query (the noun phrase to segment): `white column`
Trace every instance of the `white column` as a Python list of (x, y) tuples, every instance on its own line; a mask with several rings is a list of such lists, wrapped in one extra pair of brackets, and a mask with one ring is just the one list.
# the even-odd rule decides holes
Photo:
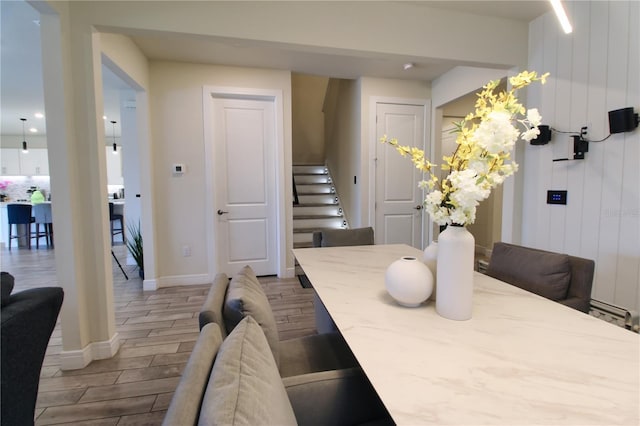
[(64, 288), (65, 297), (61, 313), (63, 349), (61, 356), (61, 369), (80, 369), (95, 359), (110, 358), (119, 349), (119, 340), (115, 327), (108, 218), (105, 150), (102, 118), (102, 96), (100, 64), (99, 37), (89, 26), (75, 25), (69, 21), (69, 3), (55, 3), (56, 11), (41, 11), (41, 29), (43, 60), (43, 79), (50, 168), (53, 216), (56, 239), (56, 265), (58, 282)]

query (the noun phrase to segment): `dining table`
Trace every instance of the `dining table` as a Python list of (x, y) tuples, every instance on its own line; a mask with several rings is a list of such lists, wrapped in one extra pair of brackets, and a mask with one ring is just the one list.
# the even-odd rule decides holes
[(398, 425), (640, 425), (640, 339), (638, 334), (480, 273), (474, 272), (473, 310), (471, 319), (464, 321), (448, 320), (435, 311), (436, 290), (430, 299), (415, 308), (400, 306), (385, 289), (385, 270), (392, 262), (404, 256), (422, 257), (422, 251), (404, 244), (361, 246), (302, 248), (292, 250), (296, 259), (394, 421)]

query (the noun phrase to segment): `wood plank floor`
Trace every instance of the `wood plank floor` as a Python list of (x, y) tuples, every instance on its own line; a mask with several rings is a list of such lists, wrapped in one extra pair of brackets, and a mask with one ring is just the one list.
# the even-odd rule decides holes
[[(52, 335), (42, 369), (36, 412), (36, 425), (64, 424), (69, 425), (160, 425), (198, 335), (198, 313), (208, 291), (208, 285), (164, 288), (157, 291), (142, 291), (142, 282), (133, 266), (123, 266), (130, 279), (126, 280), (114, 261), (113, 265), (115, 312), (117, 328), (122, 344), (117, 356), (108, 360), (94, 361), (84, 369), (71, 371), (60, 371), (59, 355), (62, 349), (61, 329), (58, 323)], [(297, 278), (281, 279), (274, 277), (260, 277), (261, 281), (276, 317), (281, 340), (316, 333), (313, 306), (313, 290), (302, 288)], [(44, 286), (56, 286), (54, 249), (38, 249), (1, 250), (0, 268), (16, 277), (15, 291)], [(126, 256), (124, 245), (115, 245), (114, 252), (122, 264)]]

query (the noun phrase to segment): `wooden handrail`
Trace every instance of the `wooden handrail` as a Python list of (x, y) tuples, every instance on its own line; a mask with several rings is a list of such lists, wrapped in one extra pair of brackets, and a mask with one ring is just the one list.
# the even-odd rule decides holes
[(295, 176), (292, 172), (293, 193), (294, 199), (293, 201), (293, 205), (297, 205), (299, 204), (299, 200), (298, 196), (297, 191), (295, 180)]

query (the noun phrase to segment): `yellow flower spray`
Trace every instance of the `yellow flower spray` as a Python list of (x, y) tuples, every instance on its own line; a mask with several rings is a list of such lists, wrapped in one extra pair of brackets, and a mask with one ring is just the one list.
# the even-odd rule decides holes
[[(383, 136), (380, 142), (390, 144), (403, 156), (409, 156), (415, 167), (427, 175), (426, 179), (420, 182), (420, 187), (427, 188), (430, 192), (424, 200), (425, 208), (435, 222), (441, 225), (448, 224), (466, 225), (474, 222), (476, 208), (480, 201), (488, 197), (492, 188), (500, 184), (517, 170), (517, 164), (510, 160), (511, 151), (519, 136), (528, 142), (539, 134), (538, 126), (542, 121), (537, 109), (526, 110), (516, 97), (516, 91), (534, 82), (545, 84), (548, 73), (539, 76), (536, 72), (524, 71), (509, 79), (511, 89), (495, 93), (501, 80), (494, 80), (485, 85), (476, 100), (475, 111), (470, 113), (462, 121), (454, 123), (455, 127), (457, 148), (451, 156), (443, 156), (442, 170), (450, 172), (441, 181), (434, 172), (435, 165), (426, 158), (423, 150), (413, 147), (400, 145), (397, 139)], [(514, 121), (521, 124), (525, 129), (522, 133), (512, 124)]]

